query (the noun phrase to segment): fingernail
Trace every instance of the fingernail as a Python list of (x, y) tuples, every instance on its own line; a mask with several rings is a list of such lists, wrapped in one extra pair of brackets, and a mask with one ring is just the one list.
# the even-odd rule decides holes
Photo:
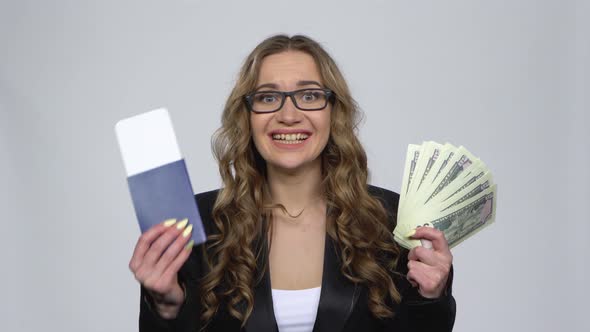
[(193, 226), (194, 225), (189, 225), (183, 232), (183, 237), (188, 237), (192, 230)]
[(409, 238), (415, 235), (416, 231), (416, 229), (412, 230), (406, 234), (406, 238)]
[(194, 240), (191, 240), (185, 247), (186, 250), (190, 250), (193, 246), (194, 244)]
[(177, 220), (175, 219), (168, 219), (164, 221), (163, 224), (165, 227), (169, 227), (175, 224)]
[(184, 218), (186, 219), (183, 219), (178, 223), (176, 227), (180, 230), (185, 228), (188, 222), (188, 219)]
[(430, 240), (421, 239), (420, 241), (422, 246), (423, 247), (427, 249), (431, 249), (433, 248), (432, 243)]

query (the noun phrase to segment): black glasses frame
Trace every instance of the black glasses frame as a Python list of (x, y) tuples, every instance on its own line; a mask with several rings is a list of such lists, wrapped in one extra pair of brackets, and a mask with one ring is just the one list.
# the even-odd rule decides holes
[[(272, 113), (279, 111), (283, 107), (287, 97), (290, 97), (295, 107), (300, 110), (305, 111), (317, 111), (325, 109), (329, 102), (333, 104), (335, 99), (335, 95), (333, 91), (329, 89), (321, 88), (309, 88), (305, 89), (301, 89), (287, 92), (281, 91), (270, 90), (266, 91), (260, 91), (244, 96), (245, 103), (249, 111), (257, 114)], [(326, 103), (323, 107), (319, 108), (309, 109), (303, 109), (298, 105), (294, 95), (302, 91), (323, 91), (326, 95)], [(270, 111), (257, 111), (253, 109), (253, 101), (254, 97), (258, 94), (266, 94), (268, 93), (276, 93), (282, 96), (281, 102), (277, 109)]]

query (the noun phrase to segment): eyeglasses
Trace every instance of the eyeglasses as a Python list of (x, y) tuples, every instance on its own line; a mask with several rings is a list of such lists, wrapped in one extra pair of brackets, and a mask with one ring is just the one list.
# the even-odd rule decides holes
[(285, 103), (286, 97), (290, 97), (296, 108), (305, 111), (316, 111), (325, 109), (328, 103), (329, 102), (333, 102), (334, 94), (330, 89), (313, 88), (311, 89), (304, 89), (287, 92), (277, 91), (263, 91), (257, 92), (247, 95), (244, 97), (249, 110), (255, 113), (270, 113), (275, 112), (281, 109)]

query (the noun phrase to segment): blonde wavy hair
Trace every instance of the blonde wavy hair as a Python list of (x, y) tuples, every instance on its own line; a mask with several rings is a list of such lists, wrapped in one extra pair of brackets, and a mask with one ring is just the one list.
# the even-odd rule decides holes
[(391, 317), (394, 313), (387, 303), (399, 303), (400, 295), (389, 273), (395, 268), (400, 248), (395, 244), (387, 223), (387, 214), (382, 204), (368, 193), (367, 186), (368, 171), (366, 154), (356, 135), (360, 113), (345, 81), (335, 62), (319, 44), (306, 36), (298, 35), (293, 36), (275, 35), (261, 42), (246, 59), (223, 111), (221, 128), (212, 137), (212, 148), (218, 163), (223, 184), (213, 208), (212, 217), (219, 232), (209, 235), (205, 259), (210, 269), (201, 282), (202, 319), (206, 322), (212, 318), (222, 303), (226, 303), (229, 313), (244, 324), (252, 312), (254, 304), (253, 288), (265, 271), (257, 271), (257, 259), (264, 254), (258, 242), (268, 236), (272, 214), (268, 212), (268, 191), (266, 183), (266, 165), (253, 143), (250, 126), (250, 116), (243, 98), (255, 89), (261, 64), (266, 56), (291, 50), (304, 52), (312, 56), (315, 60), (325, 87), (332, 90), (336, 96), (332, 105), (330, 137), (322, 153), (322, 185), (324, 197), (328, 204), (327, 233), (338, 245), (342, 262), (341, 273), (351, 282), (365, 285), (368, 289), (368, 306), (374, 316), (380, 318)]

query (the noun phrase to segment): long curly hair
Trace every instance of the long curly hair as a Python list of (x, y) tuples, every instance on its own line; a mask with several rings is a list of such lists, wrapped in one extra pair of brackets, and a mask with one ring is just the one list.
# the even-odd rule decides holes
[(366, 154), (356, 135), (360, 112), (336, 63), (320, 45), (308, 37), (300, 35), (291, 36), (275, 35), (261, 42), (246, 59), (224, 108), (221, 126), (212, 137), (212, 149), (217, 160), (223, 184), (213, 208), (212, 216), (218, 232), (209, 235), (205, 258), (210, 269), (201, 282), (202, 319), (207, 323), (224, 303), (230, 314), (245, 324), (253, 309), (254, 303), (253, 288), (265, 271), (257, 271), (257, 260), (263, 253), (258, 241), (268, 235), (271, 215), (268, 211), (268, 189), (266, 183), (266, 164), (253, 144), (249, 116), (243, 97), (255, 89), (261, 64), (266, 56), (291, 50), (305, 52), (313, 57), (318, 67), (324, 86), (334, 92), (336, 97), (332, 105), (330, 137), (322, 153), (322, 185), (324, 197), (328, 204), (327, 233), (337, 243), (342, 262), (341, 273), (352, 282), (364, 285), (368, 288), (368, 306), (374, 316), (381, 318), (394, 316), (393, 310), (387, 303), (399, 303), (400, 295), (389, 273), (395, 267), (400, 250), (394, 242), (388, 224), (386, 211), (380, 202), (369, 194), (367, 188), (368, 171)]

